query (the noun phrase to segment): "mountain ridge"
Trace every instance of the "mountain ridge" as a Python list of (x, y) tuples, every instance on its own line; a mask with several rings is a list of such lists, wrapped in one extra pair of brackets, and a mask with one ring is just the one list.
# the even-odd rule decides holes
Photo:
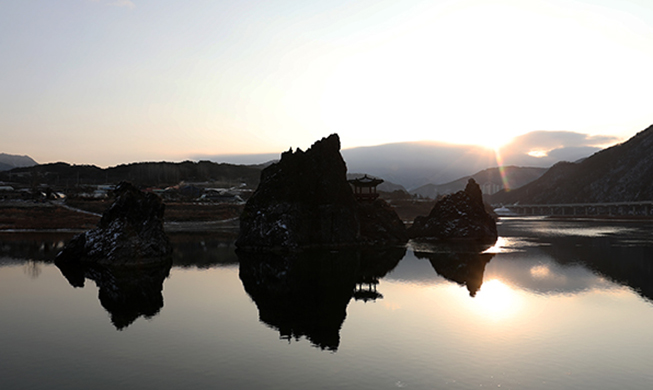
[(453, 193), (464, 189), (469, 178), (473, 178), (481, 187), (484, 194), (492, 194), (497, 192), (506, 186), (512, 190), (523, 186), (535, 180), (543, 175), (549, 168), (507, 166), (501, 167), (489, 168), (471, 175), (462, 177), (454, 181), (440, 185), (430, 184), (425, 185), (410, 191), (411, 194), (416, 194), (424, 197), (435, 198), (439, 195)]
[(4, 171), (19, 167), (27, 167), (31, 166), (38, 165), (38, 163), (30, 157), (26, 155), (16, 155), (4, 153), (0, 153), (0, 171)]
[(516, 202), (524, 204), (590, 203), (641, 201), (653, 200), (653, 125), (641, 131), (625, 142), (600, 151), (577, 163), (560, 162), (553, 166), (540, 178), (516, 190), (509, 192), (502, 191), (489, 198), (492, 203), (512, 204)]
[[(619, 140), (614, 136), (597, 136), (567, 131), (533, 131), (517, 137), (496, 151), (492, 148), (474, 145), (463, 145), (432, 141), (403, 142), (348, 148), (341, 151), (349, 172), (363, 172), (400, 185), (410, 191), (427, 184), (442, 185), (463, 177), (470, 176), (489, 168), (503, 166), (514, 166), (544, 168), (549, 168), (559, 161), (575, 161), (585, 158), (602, 149), (602, 145), (612, 144)], [(254, 154), (250, 155), (227, 155), (201, 156), (202, 159), (221, 162), (255, 163), (277, 158), (280, 154)]]
[(220, 164), (207, 161), (196, 162), (186, 161), (181, 163), (161, 162), (145, 162), (125, 164), (107, 168), (101, 168), (94, 165), (73, 165), (61, 162), (38, 165), (30, 167), (15, 168), (7, 172), (0, 172), (0, 180), (29, 184), (36, 178), (42, 184), (66, 186), (83, 185), (96, 185), (129, 181), (136, 185), (145, 186), (175, 185), (183, 181), (225, 181), (234, 184), (246, 183), (250, 186), (257, 186), (261, 170), (260, 167), (226, 164)]

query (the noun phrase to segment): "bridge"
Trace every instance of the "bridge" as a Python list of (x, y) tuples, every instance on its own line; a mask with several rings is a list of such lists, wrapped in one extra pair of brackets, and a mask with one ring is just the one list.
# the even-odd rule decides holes
[(503, 206), (519, 216), (526, 216), (530, 215), (535, 216), (625, 216), (648, 217), (653, 217), (653, 200), (651, 201), (623, 202), (603, 203), (552, 204), (521, 204), (509, 205)]

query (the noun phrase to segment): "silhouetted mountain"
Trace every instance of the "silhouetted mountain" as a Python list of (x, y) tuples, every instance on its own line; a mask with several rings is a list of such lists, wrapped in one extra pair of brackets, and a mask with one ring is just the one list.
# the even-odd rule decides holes
[(434, 184), (429, 184), (422, 186), (410, 191), (411, 194), (416, 194), (435, 199), (438, 195), (442, 195), (456, 192), (464, 189), (469, 178), (473, 178), (480, 185), (483, 190), (484, 194), (492, 194), (498, 192), (506, 186), (511, 189), (516, 189), (533, 181), (542, 176), (549, 168), (507, 166), (502, 168), (490, 168), (445, 184), (438, 185)]
[(8, 170), (19, 167), (28, 167), (33, 166), (39, 164), (28, 156), (13, 155), (4, 153), (0, 153), (0, 171)]
[(490, 198), (491, 202), (509, 204), (517, 202), (524, 204), (586, 203), (603, 202), (640, 201), (653, 199), (653, 125), (626, 142), (601, 151), (578, 163), (561, 162), (550, 168), (542, 177), (514, 191), (509, 192), (501, 191)]
[(0, 180), (29, 184), (35, 182), (56, 186), (92, 185), (112, 183), (127, 181), (139, 186), (150, 186), (173, 185), (183, 181), (197, 182), (210, 181), (221, 181), (237, 183), (245, 183), (252, 187), (257, 186), (260, 175), (260, 168), (228, 164), (219, 164), (207, 161), (195, 162), (186, 161), (181, 163), (161, 162), (148, 162), (127, 164), (103, 169), (93, 165), (72, 165), (61, 162), (13, 169), (9, 172), (0, 172)]

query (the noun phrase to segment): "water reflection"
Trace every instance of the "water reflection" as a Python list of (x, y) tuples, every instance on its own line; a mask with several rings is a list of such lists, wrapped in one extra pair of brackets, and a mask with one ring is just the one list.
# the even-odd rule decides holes
[[(530, 268), (535, 281), (539, 281), (537, 290), (541, 290), (544, 283), (557, 284), (557, 289), (562, 288), (571, 292), (580, 290), (583, 279), (577, 276), (586, 268), (606, 279), (619, 284), (629, 286), (649, 301), (653, 300), (653, 232), (653, 226), (650, 222), (632, 221), (540, 221), (536, 223), (526, 220), (512, 220), (499, 226), (500, 234), (509, 237), (520, 237), (519, 241), (513, 242), (507, 251), (525, 251), (525, 255), (515, 256), (530, 259), (539, 257), (553, 260), (556, 264), (552, 267), (565, 267), (553, 275), (545, 269), (534, 264)], [(571, 233), (567, 235), (560, 232)]]
[(486, 264), (490, 262), (494, 254), (488, 253), (453, 252), (443, 253), (415, 252), (416, 257), (422, 259), (428, 259), (436, 273), (467, 288), (471, 297), (474, 297), (483, 283), (483, 276)]
[[(162, 291), (164, 281), (170, 275), (171, 266), (205, 268), (237, 264), (238, 260), (235, 254), (232, 242), (207, 234), (175, 234), (170, 237), (174, 247), (173, 256), (156, 266), (138, 267), (106, 267), (94, 265), (82, 265), (68, 266), (57, 264), (57, 266), (70, 285), (76, 288), (84, 288), (86, 279), (92, 280), (99, 289), (98, 298), (103, 308), (109, 313), (112, 324), (119, 330), (124, 329), (140, 317), (151, 318), (157, 315), (163, 307), (164, 303)], [(56, 233), (8, 233), (0, 234), (0, 266), (7, 265), (23, 264), (24, 273), (32, 279), (37, 279), (42, 272), (42, 264), (54, 262), (56, 255), (75, 234), (57, 231)]]
[(171, 261), (163, 262), (154, 265), (138, 266), (109, 267), (100, 265), (80, 264), (71, 265), (55, 263), (71, 286), (79, 288), (84, 287), (85, 279), (93, 280), (99, 289), (98, 297), (102, 306), (109, 312), (112, 324), (120, 331), (131, 324), (139, 317), (151, 318), (157, 314), (163, 306), (163, 282), (169, 275), (171, 267)]
[(9, 233), (0, 233), (0, 265), (14, 263), (21, 263), (25, 261), (52, 262), (59, 251), (64, 247), (65, 243), (73, 237), (74, 233), (29, 233), (25, 234)]
[[(232, 243), (208, 234), (177, 234), (170, 236), (174, 246), (173, 266), (205, 268), (239, 264), (240, 278), (243, 286), (258, 308), (260, 321), (277, 330), (287, 340), (305, 337), (321, 349), (336, 350), (339, 346), (341, 328), (346, 316), (346, 309), (351, 299), (367, 302), (384, 299), (382, 278), (416, 280), (429, 284), (443, 283), (443, 278), (466, 288), (477, 310), (498, 313), (510, 306), (510, 297), (521, 290), (543, 296), (572, 295), (588, 291), (614, 289), (614, 283), (627, 286), (649, 301), (653, 300), (653, 225), (649, 223), (610, 222), (607, 228), (606, 222), (576, 221), (535, 221), (515, 219), (499, 224), (500, 238), (492, 248), (438, 247), (412, 243), (408, 255), (403, 247), (381, 252), (313, 252), (288, 256), (234, 253)], [(170, 266), (159, 269), (146, 269), (131, 271), (95, 268), (61, 271), (70, 284), (76, 287), (84, 286), (85, 279), (93, 280), (99, 289), (98, 297), (102, 306), (110, 313), (111, 320), (117, 329), (123, 329), (140, 317), (151, 318), (163, 308), (163, 284), (170, 271)], [(51, 262), (58, 251), (72, 235), (68, 233), (22, 234), (0, 234), (0, 265), (22, 264), (24, 273), (35, 280), (41, 274), (42, 264)], [(408, 260), (414, 256), (422, 260), (429, 269), (416, 268), (405, 259), (392, 275), (387, 275), (405, 256)]]
[[(157, 309), (162, 315), (147, 323), (140, 317), (123, 332), (116, 332), (96, 299), (95, 285), (83, 275), (84, 291), (70, 287), (56, 267), (43, 262), (47, 246), (34, 243), (34, 248), (0, 239), (1, 257), (11, 261), (0, 265), (0, 340), (5, 358), (0, 370), (5, 388), (120, 388), (128, 381), (138, 388), (267, 388), (306, 389), (311, 387), (373, 389), (396, 387), (416, 388), (523, 388), (534, 389), (567, 388), (649, 388), (653, 378), (650, 373), (653, 307), (627, 288), (611, 282), (619, 278), (634, 286), (650, 274), (644, 267), (652, 257), (650, 244), (633, 245), (633, 238), (644, 244), (648, 230), (625, 236), (612, 232), (590, 237), (577, 234), (571, 240), (560, 240), (534, 233), (517, 220), (513, 229), (506, 225), (500, 232), (506, 239), (491, 259), (483, 254), (471, 260), (459, 255), (460, 269), (455, 268), (443, 249), (433, 248), (418, 259), (410, 248), (391, 255), (331, 253), (270, 259), (244, 259), (239, 268), (221, 265), (234, 263), (227, 244), (216, 242), (209, 236), (193, 237), (175, 248), (177, 257), (169, 279), (164, 279), (165, 291), (150, 299), (164, 298), (166, 307)], [(280, 334), (290, 340), (299, 337), (310, 340), (288, 346), (276, 339)], [(482, 277), (483, 283), (471, 299), (469, 287)], [(118, 275), (101, 275), (104, 284)], [(79, 275), (66, 275), (74, 282), (79, 282)], [(116, 299), (113, 305), (129, 305)], [(613, 263), (614, 270), (600, 264)], [(153, 289), (160, 291), (159, 280)]]
[(239, 275), (245, 290), (258, 307), (260, 321), (279, 331), (281, 338), (289, 340), (305, 337), (316, 347), (333, 351), (337, 350), (340, 343), (340, 330), (346, 316), (346, 308), (352, 297), (366, 301), (382, 298), (382, 294), (377, 291), (379, 280), (395, 267), (405, 254), (406, 248), (390, 248), (385, 250), (371, 251), (345, 251), (339, 252), (319, 251), (285, 254), (238, 252), (240, 263)]

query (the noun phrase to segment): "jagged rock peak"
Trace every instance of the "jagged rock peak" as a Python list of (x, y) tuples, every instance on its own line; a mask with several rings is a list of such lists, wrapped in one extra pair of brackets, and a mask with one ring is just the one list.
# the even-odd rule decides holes
[(261, 180), (257, 189), (248, 201), (240, 218), (241, 230), (236, 245), (242, 248), (266, 248), (295, 249), (308, 246), (336, 246), (354, 244), (359, 238), (359, 223), (356, 213), (357, 204), (346, 178), (346, 165), (339, 152), (340, 140), (336, 133), (328, 137), (316, 142), (307, 150), (288, 151), (283, 153), (279, 162), (271, 165), (261, 172)]
[(404, 227), (394, 211), (389, 207), (362, 207), (355, 198), (346, 176), (347, 167), (340, 153), (340, 140), (337, 134), (333, 134), (316, 142), (307, 151), (284, 152), (279, 162), (264, 169), (257, 189), (248, 201), (240, 218), (240, 234), (236, 244), (240, 248), (252, 250), (268, 250), (272, 249), (289, 250), (303, 249), (309, 247), (333, 247), (352, 246), (406, 240)]
[(479, 204), (483, 205), (483, 202), (482, 191), (479, 186), (473, 178), (470, 178), (465, 188), (465, 193), (469, 196), (471, 200)]
[(436, 203), (428, 216), (420, 216), (415, 219), (413, 225), (407, 230), (411, 239), (433, 241), (468, 241), (480, 243), (495, 243), (498, 236), (495, 220), (485, 210), (480, 187), (474, 180), (470, 179), (465, 190), (459, 191), (444, 197)]

